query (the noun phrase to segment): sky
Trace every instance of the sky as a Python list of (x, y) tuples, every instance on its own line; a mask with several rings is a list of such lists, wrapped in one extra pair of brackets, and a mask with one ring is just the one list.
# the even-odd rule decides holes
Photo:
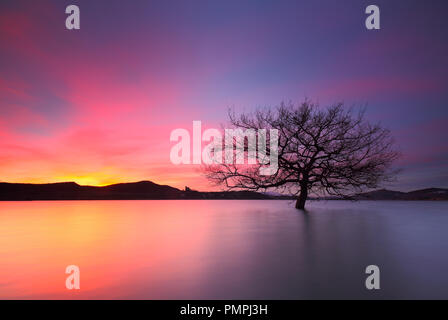
[[(170, 132), (178, 127), (192, 131), (192, 122), (199, 119), (204, 127), (217, 128), (227, 121), (227, 109), (232, 106), (237, 112), (247, 112), (259, 107), (278, 105), (282, 101), (302, 102), (306, 97), (319, 103), (321, 107), (341, 101), (350, 106), (367, 106), (367, 118), (390, 129), (402, 156), (395, 166), (403, 170), (389, 188), (405, 191), (429, 187), (448, 187), (448, 107), (448, 26), (446, 22), (447, 1), (374, 1), (380, 9), (381, 30), (366, 30), (364, 9), (372, 2), (359, 0), (253, 1), (246, 0), (224, 1), (138, 1), (102, 0), (90, 1), (62, 0), (46, 1), (2, 0), (0, 4), (0, 181), (38, 183), (72, 181), (85, 185), (97, 185), (146, 180), (181, 188), (185, 186), (201, 190), (211, 189), (197, 165), (175, 165), (170, 162)], [(65, 25), (65, 7), (74, 3), (80, 7), (81, 30), (66, 30)]]

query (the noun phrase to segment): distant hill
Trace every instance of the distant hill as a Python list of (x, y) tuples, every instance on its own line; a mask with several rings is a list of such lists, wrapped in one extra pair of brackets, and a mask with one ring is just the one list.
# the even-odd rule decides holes
[(395, 191), (384, 189), (363, 193), (356, 195), (353, 199), (360, 200), (448, 200), (448, 189), (436, 188), (429, 188), (408, 192), (403, 192)]
[(257, 192), (245, 191), (223, 192), (202, 192), (190, 190), (185, 191), (166, 185), (160, 185), (150, 181), (141, 181), (133, 183), (123, 183), (100, 187), (90, 186), (82, 186), (72, 182), (41, 184), (11, 183), (0, 183), (0, 200), (127, 200), (160, 199), (271, 199), (275, 198)]
[[(273, 193), (262, 193), (250, 191), (210, 192), (202, 192), (189, 189), (182, 190), (166, 185), (160, 185), (150, 181), (139, 181), (141, 182), (115, 184), (101, 187), (89, 186), (81, 186), (74, 182), (53, 183), (45, 184), (7, 183), (0, 183), (0, 200), (8, 201), (21, 200), (114, 200), (175, 199), (239, 199), (244, 200), (257, 199), (261, 200), (266, 199), (291, 199), (294, 197)], [(448, 189), (434, 188), (430, 188), (408, 192), (402, 192), (383, 189), (359, 194), (353, 197), (355, 200), (448, 200)], [(328, 199), (339, 200), (336, 198), (326, 198)]]
[(406, 193), (406, 199), (411, 200), (409, 199), (416, 200), (448, 200), (448, 189), (436, 188), (427, 188), (429, 189), (424, 189), (410, 192)]
[(360, 200), (402, 200), (404, 195), (406, 194), (406, 193), (398, 191), (394, 191), (385, 189), (379, 189), (381, 190), (377, 190), (359, 194), (355, 195), (354, 198)]

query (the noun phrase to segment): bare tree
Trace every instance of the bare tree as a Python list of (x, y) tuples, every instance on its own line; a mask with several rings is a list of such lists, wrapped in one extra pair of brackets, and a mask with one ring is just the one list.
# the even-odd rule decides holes
[[(347, 198), (366, 189), (376, 188), (380, 183), (392, 177), (394, 172), (390, 170), (391, 163), (400, 155), (393, 148), (393, 140), (389, 131), (378, 124), (372, 124), (365, 120), (363, 109), (355, 114), (351, 109), (346, 110), (341, 103), (323, 109), (308, 100), (298, 105), (284, 103), (273, 109), (263, 109), (250, 114), (237, 115), (229, 111), (230, 123), (232, 128), (245, 130), (278, 129), (278, 169), (272, 175), (264, 176), (259, 174), (259, 170), (264, 164), (258, 162), (254, 165), (239, 165), (232, 163), (213, 164), (206, 167), (205, 172), (207, 178), (218, 185), (224, 186), (228, 190), (242, 190), (265, 191), (271, 189), (279, 192), (292, 194), (297, 197), (296, 209), (304, 209), (306, 200), (311, 192), (318, 194), (333, 195)], [(267, 142), (266, 156), (273, 152)], [(247, 143), (245, 142), (245, 151), (247, 154)]]

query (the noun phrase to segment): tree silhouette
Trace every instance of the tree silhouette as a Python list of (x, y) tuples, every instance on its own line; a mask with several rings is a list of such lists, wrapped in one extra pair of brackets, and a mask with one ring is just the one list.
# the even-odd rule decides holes
[[(258, 162), (254, 165), (240, 165), (232, 163), (213, 164), (205, 167), (205, 174), (208, 179), (218, 185), (224, 186), (228, 190), (248, 190), (259, 191), (274, 190), (279, 192), (292, 194), (297, 197), (296, 209), (304, 209), (306, 200), (311, 192), (318, 194), (333, 195), (347, 198), (366, 189), (376, 188), (380, 183), (390, 178), (395, 174), (390, 169), (391, 164), (400, 155), (393, 149), (393, 140), (389, 131), (378, 124), (372, 124), (365, 120), (364, 110), (354, 113), (352, 109), (346, 110), (341, 102), (324, 109), (307, 100), (298, 105), (284, 103), (273, 109), (260, 109), (254, 113), (237, 115), (229, 111), (230, 124), (232, 128), (245, 130), (278, 129), (278, 168), (271, 176), (260, 175), (259, 170), (265, 164)], [(266, 142), (266, 158), (274, 151)], [(248, 153), (248, 143), (244, 141), (244, 153)]]

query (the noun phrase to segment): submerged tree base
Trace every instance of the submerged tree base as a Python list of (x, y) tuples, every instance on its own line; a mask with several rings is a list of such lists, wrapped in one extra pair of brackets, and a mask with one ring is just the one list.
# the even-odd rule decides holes
[(299, 202), (301, 201), (297, 200), (296, 203), (295, 208), (299, 210), (305, 210), (305, 206), (303, 202), (303, 204)]

